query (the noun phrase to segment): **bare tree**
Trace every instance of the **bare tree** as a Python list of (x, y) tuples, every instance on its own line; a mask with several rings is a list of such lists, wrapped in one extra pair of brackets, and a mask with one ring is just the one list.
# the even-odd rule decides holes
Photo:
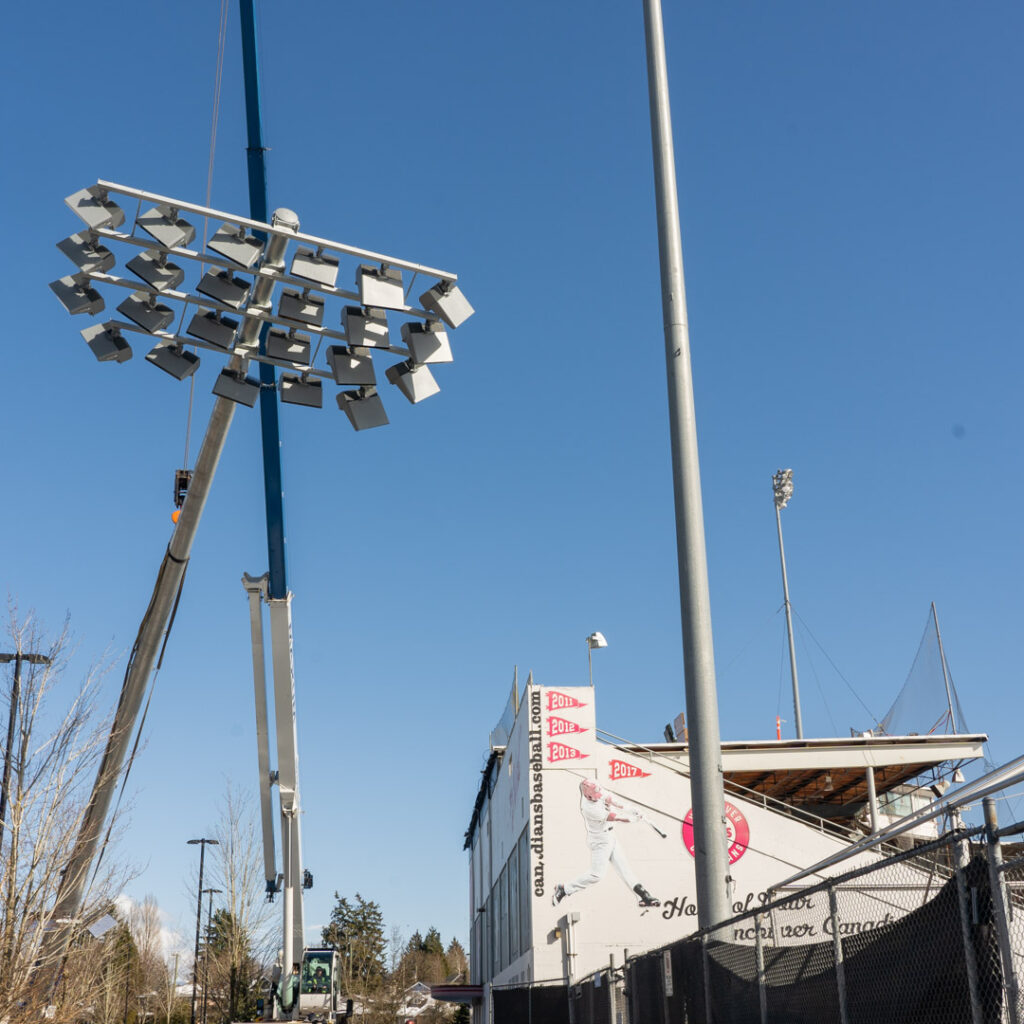
[[(31, 614), (21, 620), (14, 605), (10, 606), (5, 647), (10, 653), (46, 655), (47, 665), (22, 661), (16, 701), (13, 670), (0, 690), (0, 705), (14, 723), (14, 740), (3, 753), (10, 766), (4, 831), (0, 845), (0, 876), (3, 896), (0, 900), (0, 1020), (38, 1019), (45, 986), (30, 984), (37, 969), (54, 970), (58, 964), (41, 962), (42, 938), (53, 925), (54, 897), (83, 818), (84, 808), (110, 726), (99, 712), (99, 688), (103, 670), (94, 665), (77, 688), (66, 685), (69, 634), (67, 621), (56, 636), (48, 639)], [(79, 1004), (87, 995), (80, 987), (87, 972), (75, 969), (76, 962), (96, 959), (90, 940), (82, 939), (72, 946), (62, 982), (56, 989), (57, 1019), (71, 1019), (76, 1012), (61, 1016), (62, 1006)], [(100, 917), (123, 882), (125, 872), (112, 867), (108, 857), (101, 873), (94, 877), (81, 916), (82, 925)]]

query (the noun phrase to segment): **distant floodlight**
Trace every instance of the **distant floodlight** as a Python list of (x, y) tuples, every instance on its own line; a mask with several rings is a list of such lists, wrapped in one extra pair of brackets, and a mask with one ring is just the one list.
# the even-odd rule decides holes
[(335, 381), (338, 385), (354, 385), (371, 386), (376, 384), (376, 378), (370, 350), (362, 347), (329, 346), (327, 350), (326, 357)]
[(300, 334), (293, 330), (287, 332), (280, 330), (271, 329), (268, 333), (266, 340), (265, 353), (268, 357), (301, 365), (309, 365), (311, 354), (311, 342), (309, 336)]
[(198, 356), (175, 345), (167, 342), (156, 345), (146, 356), (146, 360), (177, 379), (182, 380), (194, 373), (198, 367), (200, 361)]
[(109, 361), (124, 362), (132, 357), (132, 350), (128, 342), (123, 338), (118, 327), (112, 322), (92, 325), (80, 332), (83, 337), (98, 360), (102, 362)]
[(196, 286), (197, 291), (222, 304), (237, 310), (241, 309), (249, 295), (250, 284), (245, 278), (234, 277), (228, 269), (217, 272), (207, 272)]
[(401, 271), (386, 265), (379, 268), (364, 263), (358, 268), (356, 277), (360, 296), (360, 301), (363, 305), (403, 310), (406, 306)]
[(141, 290), (132, 293), (127, 299), (117, 306), (117, 310), (144, 330), (151, 333), (157, 331), (166, 329), (172, 322), (174, 318), (174, 311), (168, 306), (158, 303), (154, 294)]
[(246, 376), (243, 372), (224, 368), (218, 376), (212, 390), (213, 394), (222, 397), (251, 408), (255, 405), (260, 393), (260, 383), (258, 379)]
[(450, 328), (455, 329), (473, 314), (474, 310), (456, 284), (442, 281), (419, 297), (423, 308), (438, 315)]
[(135, 256), (125, 264), (126, 268), (152, 287), (160, 291), (177, 289), (184, 279), (184, 272), (181, 267), (167, 260), (166, 255), (163, 251), (154, 249), (143, 252)]
[(84, 313), (95, 315), (104, 309), (104, 301), (101, 295), (94, 289), (89, 286), (84, 275), (66, 276), (48, 285), (68, 312), (73, 315)]
[(107, 190), (97, 185), (86, 188), (67, 197), (64, 202), (91, 228), (97, 229), (101, 228), (115, 229), (124, 223), (125, 217), (123, 210), (108, 197)]
[(87, 931), (96, 939), (102, 938), (109, 930), (117, 925), (117, 920), (109, 914), (106, 914), (87, 928)]
[(323, 326), (324, 300), (320, 296), (312, 294), (306, 290), (284, 289), (279, 300), (278, 313), (280, 318), (304, 324)]
[(239, 324), (236, 320), (211, 311), (195, 313), (185, 332), (190, 336), (197, 338), (226, 351), (231, 349)]
[(401, 327), (401, 338), (408, 347), (412, 361), (419, 364), (452, 362), (453, 359), (447, 333), (438, 321), (421, 322), (404, 322)]
[(374, 387), (367, 387), (352, 391), (338, 392), (337, 399), (338, 406), (347, 416), (354, 429), (358, 431), (387, 425), (389, 421), (382, 402)]
[(159, 204), (146, 211), (138, 217), (137, 224), (160, 244), (168, 248), (182, 247), (190, 243), (195, 237), (195, 230), (193, 226), (178, 216), (178, 211), (175, 207), (165, 204)]
[(281, 402), (316, 408), (322, 408), (323, 396), (322, 382), (315, 378), (309, 378), (283, 373), (280, 378)]
[(590, 649), (595, 649), (606, 648), (608, 645), (607, 640), (601, 632), (594, 632), (587, 637), (586, 641)]
[(314, 250), (309, 248), (298, 247), (291, 263), (290, 275), (316, 284), (333, 288), (336, 282), (339, 271), (339, 261), (336, 257), (325, 255), (321, 249)]
[(773, 476), (772, 481), (775, 506), (779, 510), (784, 509), (793, 495), (793, 469), (780, 469)]
[(225, 224), (209, 239), (208, 248), (230, 260), (245, 269), (250, 269), (259, 259), (263, 251), (263, 243), (253, 235), (247, 235), (244, 227)]
[(410, 402), (414, 404), (438, 393), (440, 388), (427, 366), (413, 364), (411, 361), (404, 361), (388, 368), (386, 372), (387, 379), (401, 391)]
[(57, 243), (57, 247), (85, 273), (105, 273), (115, 265), (115, 258), (111, 250), (100, 244), (95, 236), (89, 232), (81, 232)]
[(344, 306), (341, 316), (341, 323), (349, 344), (352, 346), (386, 348), (390, 346), (390, 336), (386, 315), (383, 309), (375, 307)]

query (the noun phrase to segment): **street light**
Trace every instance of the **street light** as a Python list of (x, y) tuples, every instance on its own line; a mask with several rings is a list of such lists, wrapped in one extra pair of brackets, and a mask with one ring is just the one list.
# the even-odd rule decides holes
[(212, 910), (212, 899), (214, 894), (222, 893), (223, 889), (209, 888), (201, 891), (209, 894), (206, 934), (206, 944), (204, 960), (204, 974), (202, 1020), (203, 1024), (207, 1023), (208, 988)]
[(196, 991), (198, 976), (199, 953), (201, 918), (201, 903), (203, 891), (202, 885), (203, 879), (205, 852), (206, 845), (220, 845), (218, 840), (209, 838), (189, 839), (187, 845), (201, 845), (198, 886), (196, 928), (193, 973), (193, 981), (191, 1003), (191, 1014), (190, 1018), (191, 1024), (196, 1024)]
[(586, 638), (588, 650), (588, 669), (589, 683), (591, 687), (593, 686), (592, 669), (592, 650), (597, 649), (606, 648), (608, 645), (607, 641), (603, 634), (595, 631)]
[(8, 729), (4, 755), (2, 786), (0, 790), (0, 844), (5, 830), (6, 811), (9, 798), (9, 790), (11, 767), (11, 756), (20, 697), (21, 667), (23, 663), (48, 665), (52, 664), (52, 659), (44, 655), (33, 653), (25, 653), (20, 650), (11, 654), (0, 654), (0, 663), (14, 662), (15, 666), (9, 709)]
[(790, 661), (795, 720), (796, 735), (799, 740), (803, 738), (802, 723), (791, 608), (781, 522), (781, 510), (786, 507), (793, 494), (793, 471), (787, 468), (778, 470), (772, 478), (780, 557)]

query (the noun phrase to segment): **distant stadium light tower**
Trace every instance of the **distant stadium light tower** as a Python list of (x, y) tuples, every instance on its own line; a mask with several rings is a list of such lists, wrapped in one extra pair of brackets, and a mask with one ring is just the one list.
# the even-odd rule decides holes
[(592, 668), (592, 651), (595, 649), (606, 648), (608, 645), (607, 641), (603, 634), (595, 631), (586, 638), (588, 650), (588, 667), (589, 685), (593, 687)]
[(773, 490), (776, 515), (787, 629), (794, 706), (796, 734), (799, 739), (803, 738), (802, 724), (791, 609), (781, 523), (781, 510), (786, 507), (793, 493), (793, 476), (792, 469), (778, 470), (773, 476)]

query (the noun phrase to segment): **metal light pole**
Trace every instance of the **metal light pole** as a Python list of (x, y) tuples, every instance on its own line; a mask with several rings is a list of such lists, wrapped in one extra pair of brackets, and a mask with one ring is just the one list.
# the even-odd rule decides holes
[(209, 895), (206, 934), (206, 945), (204, 959), (204, 973), (202, 1019), (203, 1024), (207, 1023), (208, 989), (212, 912), (212, 898), (214, 894), (222, 894), (223, 890), (212, 888), (201, 890)]
[(791, 609), (781, 523), (781, 510), (786, 507), (793, 493), (792, 469), (779, 469), (772, 478), (780, 557), (791, 671), (796, 733), (797, 739), (803, 739), (803, 734)]
[(730, 917), (728, 857), (719, 725), (694, 401), (664, 37), (660, 0), (644, 0), (644, 12), (667, 371), (687, 717), (688, 721), (698, 923), (700, 928), (710, 927)]
[(220, 845), (217, 839), (201, 838), (187, 841), (189, 845), (201, 845), (197, 901), (197, 909), (192, 991), (190, 1024), (196, 1024), (196, 992), (198, 977), (199, 951), (200, 940), (202, 888), (206, 845)]
[(588, 649), (588, 673), (589, 685), (593, 688), (592, 663), (592, 651), (595, 649), (602, 649), (608, 646), (607, 641), (603, 634), (599, 632), (594, 632), (587, 637), (586, 641)]
[(0, 654), (0, 663), (14, 662), (15, 666), (10, 702), (8, 727), (4, 758), (2, 785), (0, 792), (0, 843), (2, 843), (8, 801), (11, 766), (11, 755), (17, 718), (20, 695), (21, 667), (24, 662), (47, 665), (51, 664), (51, 658), (40, 654), (24, 653), (20, 651), (12, 654)]

